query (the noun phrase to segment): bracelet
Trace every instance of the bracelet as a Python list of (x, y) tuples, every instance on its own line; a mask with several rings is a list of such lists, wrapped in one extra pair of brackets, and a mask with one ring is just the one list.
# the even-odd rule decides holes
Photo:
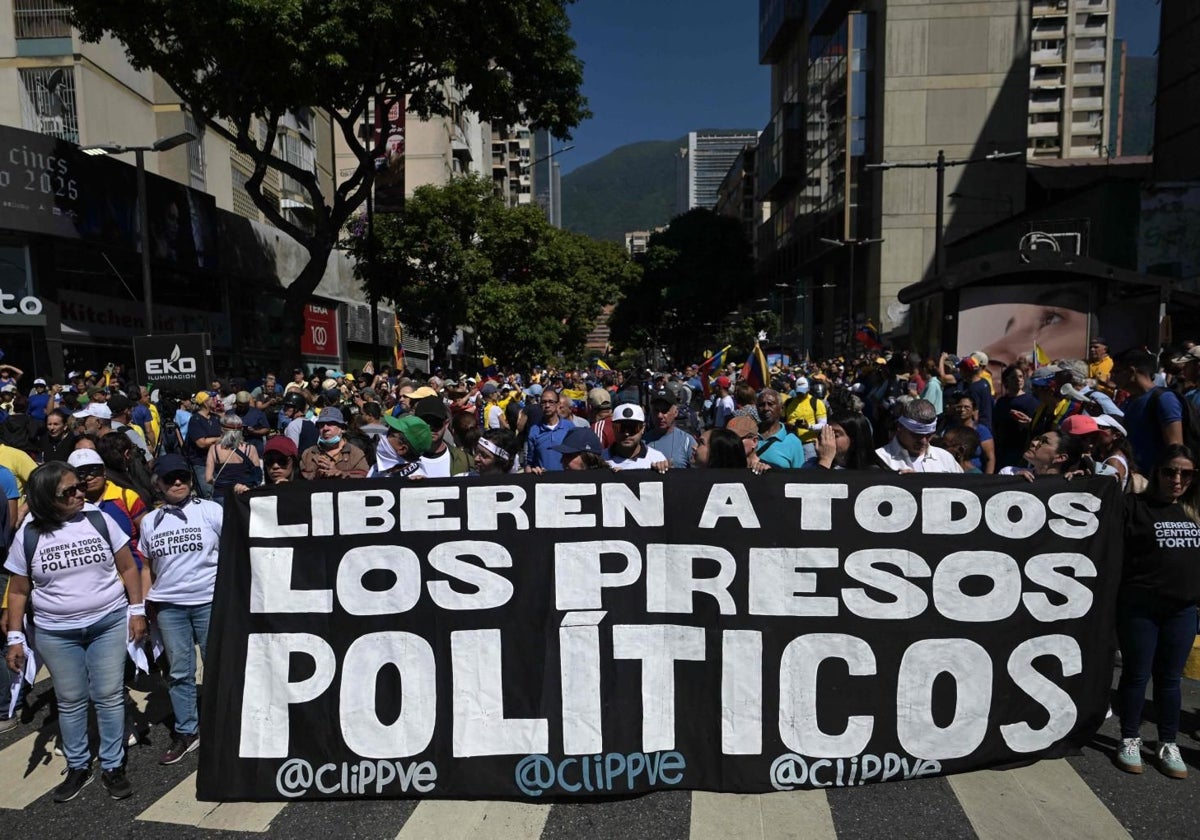
[(11, 631), (7, 633), (7, 645), (10, 646), (18, 644), (23, 646), (26, 645), (26, 637), (24, 633), (19, 631)]
[(146, 616), (146, 608), (144, 603), (133, 604), (131, 603), (128, 607), (128, 613), (129, 617), (133, 617), (137, 616), (144, 617)]

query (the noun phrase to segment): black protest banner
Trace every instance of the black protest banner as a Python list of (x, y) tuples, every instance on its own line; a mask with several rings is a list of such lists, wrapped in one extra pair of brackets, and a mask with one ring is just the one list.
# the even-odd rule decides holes
[(1105, 716), (1111, 667), (1112, 608), (1120, 573), (1121, 494), (1110, 478), (1037, 480), (812, 471), (763, 475), (703, 469), (669, 474), (555, 474), (460, 481), (321, 482), (253, 492), (228, 502), (205, 678), (198, 796), (210, 800), (430, 796), (527, 798), (621, 794), (667, 787), (750, 792), (861, 784), (951, 773), (1071, 753), (1090, 738)]

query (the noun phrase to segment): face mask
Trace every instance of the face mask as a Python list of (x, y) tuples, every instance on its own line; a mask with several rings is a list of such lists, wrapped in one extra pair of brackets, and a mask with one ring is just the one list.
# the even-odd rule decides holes
[(323, 438), (318, 440), (319, 444), (325, 447), (331, 448), (337, 445), (341, 442), (342, 437), (340, 434), (330, 438)]

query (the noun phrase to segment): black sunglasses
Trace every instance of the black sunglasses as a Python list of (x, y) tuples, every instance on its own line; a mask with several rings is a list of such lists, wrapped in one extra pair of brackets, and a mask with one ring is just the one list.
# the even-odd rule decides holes
[(286, 456), (272, 455), (264, 457), (264, 464), (269, 467), (274, 467), (287, 466), (291, 459)]
[(64, 501), (71, 499), (76, 493), (86, 493), (85, 489), (82, 484), (75, 484), (67, 487), (62, 490), (58, 491), (55, 495), (57, 499)]
[(105, 470), (104, 466), (92, 466), (76, 468), (75, 472), (78, 478), (82, 480), (86, 480), (100, 476), (104, 474)]
[(179, 483), (188, 484), (192, 477), (191, 472), (179, 471), (175, 471), (166, 474), (162, 479), (165, 486), (170, 486)]

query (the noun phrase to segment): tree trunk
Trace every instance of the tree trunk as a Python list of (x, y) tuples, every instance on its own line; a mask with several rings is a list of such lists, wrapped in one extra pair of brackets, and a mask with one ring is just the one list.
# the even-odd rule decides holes
[(280, 348), (280, 377), (288, 377), (290, 370), (302, 367), (300, 347), (304, 326), (304, 311), (326, 270), (332, 246), (323, 244), (314, 249), (309, 249), (309, 261), (286, 289), (282, 317)]

